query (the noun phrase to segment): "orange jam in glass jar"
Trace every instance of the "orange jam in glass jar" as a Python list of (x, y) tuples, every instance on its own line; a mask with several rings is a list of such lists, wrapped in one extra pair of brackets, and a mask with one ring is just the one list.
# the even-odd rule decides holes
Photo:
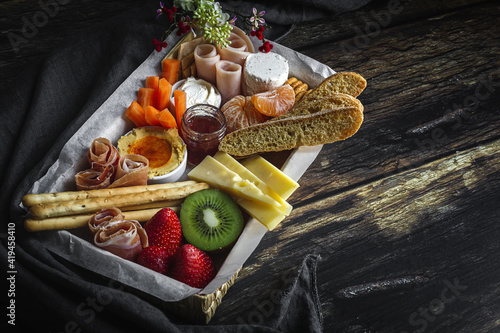
[(226, 132), (226, 121), (224, 115), (220, 109), (214, 106), (207, 104), (197, 104), (187, 109), (183, 115), (181, 127), (181, 135), (188, 149), (188, 162), (195, 165), (199, 164), (207, 155), (213, 156), (218, 150), (219, 144)]

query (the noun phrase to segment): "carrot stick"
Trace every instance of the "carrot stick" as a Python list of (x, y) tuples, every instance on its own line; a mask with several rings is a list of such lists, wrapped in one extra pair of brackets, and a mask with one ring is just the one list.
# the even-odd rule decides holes
[(163, 60), (162, 61), (162, 77), (164, 78), (173, 85), (178, 79), (178, 74), (180, 66), (180, 61), (176, 59), (173, 59), (167, 58)]
[(144, 110), (148, 105), (155, 106), (156, 108), (156, 104), (158, 99), (158, 92), (156, 89), (150, 88), (139, 88), (138, 94), (137, 101), (143, 108)]
[(160, 111), (155, 108), (156, 107), (150, 106), (148, 106), (144, 109), (145, 113), (145, 118), (147, 123), (152, 126), (159, 126), (161, 125), (159, 120), (158, 117)]
[(158, 118), (160, 123), (162, 127), (167, 128), (177, 128), (177, 124), (175, 118), (168, 109), (163, 109), (165, 110), (160, 111), (158, 115)]
[(168, 107), (170, 102), (170, 99), (172, 91), (172, 86), (169, 81), (168, 82), (165, 78), (161, 78), (160, 80), (159, 78), (158, 91), (158, 101), (157, 105), (159, 110), (162, 110)]
[(145, 87), (148, 88), (158, 89), (159, 79), (159, 77), (157, 76), (148, 76), (150, 77), (146, 77)]
[(176, 119), (178, 128), (181, 128), (182, 119), (183, 115), (186, 110), (186, 94), (184, 91), (180, 90), (175, 90), (174, 93), (174, 99), (175, 107)]
[(136, 126), (137, 127), (147, 126), (148, 124), (145, 117), (145, 112), (141, 105), (136, 101), (134, 100), (128, 108), (126, 109), (125, 114)]

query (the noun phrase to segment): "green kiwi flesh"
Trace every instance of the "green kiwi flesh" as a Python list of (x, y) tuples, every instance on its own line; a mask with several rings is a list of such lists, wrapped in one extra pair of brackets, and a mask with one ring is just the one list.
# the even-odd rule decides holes
[(240, 208), (229, 195), (216, 189), (207, 189), (193, 193), (186, 198), (181, 208), (179, 216), (183, 234), (187, 242), (201, 250), (206, 251), (215, 251), (223, 249), (232, 244), (237, 239), (241, 232), (243, 227), (243, 217)]

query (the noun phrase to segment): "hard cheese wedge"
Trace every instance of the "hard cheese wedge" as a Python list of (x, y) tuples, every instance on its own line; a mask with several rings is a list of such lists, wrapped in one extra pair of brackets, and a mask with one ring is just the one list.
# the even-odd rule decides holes
[(277, 201), (280, 205), (280, 207), (276, 207), (284, 214), (289, 215), (293, 207), (287, 202), (269, 186), (261, 180), (254, 174), (235, 159), (228, 154), (224, 152), (219, 152), (213, 157), (218, 161), (232, 171), (236, 173), (243, 179), (248, 180), (254, 184), (265, 194)]
[(287, 200), (290, 196), (299, 186), (299, 184), (261, 156), (257, 155), (256, 156), (243, 160), (241, 164), (271, 188), (285, 200)]
[(280, 207), (280, 204), (275, 200), (269, 196), (264, 194), (257, 186), (250, 181), (242, 178), (236, 173), (232, 171), (216, 160), (212, 156), (207, 156), (204, 160), (188, 173), (188, 177), (194, 180), (207, 183), (214, 187), (218, 188), (237, 198), (245, 199), (268, 205), (272, 207)]
[(250, 215), (265, 226), (270, 230), (272, 230), (287, 216), (275, 207), (265, 204), (246, 199), (237, 199), (236, 202)]

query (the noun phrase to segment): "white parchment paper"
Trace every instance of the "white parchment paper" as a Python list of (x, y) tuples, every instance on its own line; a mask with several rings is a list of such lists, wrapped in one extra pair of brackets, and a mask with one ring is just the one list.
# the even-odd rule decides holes
[[(168, 277), (116, 256), (93, 245), (88, 230), (57, 231), (34, 234), (48, 250), (82, 267), (156, 297), (164, 301), (177, 301), (195, 294), (210, 294), (229, 280), (246, 262), (268, 230), (255, 219), (251, 219), (246, 225), (240, 237), (221, 266), (215, 279), (203, 290), (192, 288)], [(85, 168), (85, 155), (94, 139), (100, 137), (105, 137), (115, 144), (120, 137), (132, 128), (132, 124), (124, 117), (124, 111), (137, 96), (138, 88), (143, 87), (147, 76), (158, 76), (161, 72), (160, 62), (180, 38), (173, 33), (166, 40), (169, 46), (161, 52), (154, 51), (95, 112), (79, 130), (71, 138), (62, 149), (58, 159), (49, 169), (47, 173), (33, 185), (30, 193), (60, 192), (74, 189), (75, 174)], [(272, 51), (282, 55), (289, 61), (290, 75), (298, 78), (312, 87), (316, 86), (325, 78), (335, 73), (331, 68), (317, 61), (274, 42)], [(281, 169), (297, 182), (319, 153), (322, 146), (314, 147), (301, 147), (293, 151)], [(252, 38), (255, 50), (261, 42)]]

